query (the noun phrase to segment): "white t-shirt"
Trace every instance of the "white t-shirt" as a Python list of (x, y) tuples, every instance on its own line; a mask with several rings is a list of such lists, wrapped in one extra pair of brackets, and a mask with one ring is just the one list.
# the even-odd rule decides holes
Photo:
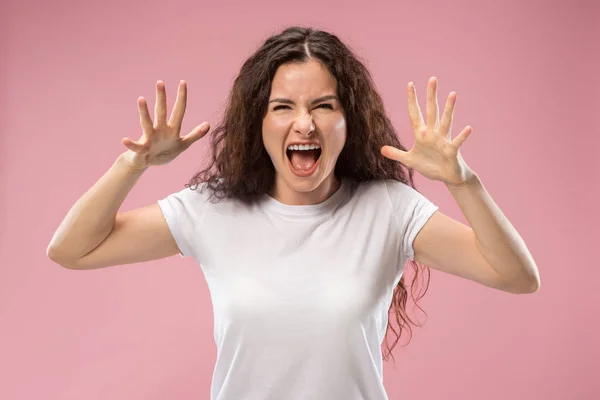
[(186, 189), (158, 201), (183, 257), (191, 256), (200, 264), (210, 291), (214, 313), (214, 332), (217, 354), (211, 389), (211, 400), (360, 400), (377, 400), (388, 399), (383, 385), (382, 348), (393, 292), (401, 277), (407, 258), (413, 258), (412, 244), (416, 235), (438, 207), (409, 186), (393, 180), (357, 183), (344, 179), (339, 189), (322, 204), (302, 206), (285, 205), (266, 195), (250, 206), (236, 200), (223, 200), (218, 203), (207, 202), (208, 194)]

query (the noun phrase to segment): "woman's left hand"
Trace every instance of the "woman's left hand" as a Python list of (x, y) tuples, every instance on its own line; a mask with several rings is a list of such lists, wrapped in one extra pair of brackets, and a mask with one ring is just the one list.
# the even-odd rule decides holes
[(472, 131), (470, 126), (465, 127), (458, 136), (451, 140), (451, 131), (454, 108), (457, 96), (454, 91), (449, 94), (442, 117), (440, 122), (437, 98), (437, 78), (431, 78), (428, 83), (426, 113), (427, 120), (424, 121), (417, 99), (415, 86), (412, 82), (408, 84), (408, 105), (409, 115), (414, 129), (415, 139), (414, 146), (410, 151), (406, 152), (391, 146), (383, 146), (381, 152), (385, 157), (398, 161), (429, 179), (441, 181), (448, 185), (455, 186), (461, 186), (475, 175), (462, 158), (459, 152), (460, 148)]

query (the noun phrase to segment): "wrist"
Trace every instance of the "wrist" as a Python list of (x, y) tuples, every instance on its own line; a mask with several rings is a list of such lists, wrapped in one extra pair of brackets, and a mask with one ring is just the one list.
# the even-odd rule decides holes
[(148, 168), (147, 164), (146, 166), (140, 165), (136, 165), (132, 160), (134, 155), (132, 151), (128, 150), (119, 155), (115, 163), (115, 164), (124, 169), (129, 173), (134, 174), (141, 174)]
[(446, 183), (447, 188), (451, 191), (453, 191), (465, 189), (476, 186), (480, 184), (480, 180), (478, 175), (475, 172), (471, 171), (468, 176), (462, 183), (458, 184), (452, 184)]

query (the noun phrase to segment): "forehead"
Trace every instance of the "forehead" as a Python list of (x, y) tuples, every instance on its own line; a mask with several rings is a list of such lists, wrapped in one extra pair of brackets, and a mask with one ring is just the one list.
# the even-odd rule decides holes
[(327, 92), (333, 94), (337, 94), (337, 81), (324, 65), (317, 61), (311, 59), (307, 62), (282, 64), (277, 70), (274, 76), (271, 86), (271, 94), (275, 96), (300, 97), (320, 96)]

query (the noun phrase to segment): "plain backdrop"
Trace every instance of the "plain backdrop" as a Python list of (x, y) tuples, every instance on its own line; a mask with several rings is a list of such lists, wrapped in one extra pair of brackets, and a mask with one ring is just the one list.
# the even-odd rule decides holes
[[(351, 46), (370, 68), (403, 144), (412, 146), (412, 134), (406, 108), (406, 84), (415, 81), (423, 108), (426, 80), (433, 75), (440, 79), (440, 105), (451, 90), (458, 93), (453, 134), (470, 124), (474, 129), (461, 153), (528, 244), (541, 272), (542, 290), (532, 295), (511, 295), (433, 270), (429, 290), (419, 304), (428, 314), (411, 313), (426, 325), (415, 329), (409, 346), (395, 348), (396, 365), (385, 364), (384, 380), (390, 399), (503, 399), (600, 399), (598, 260), (599, 148), (599, 32), (600, 7), (596, 1), (304, 1), (298, 2), (236, 1), (34, 1), (2, 0), (0, 18), (0, 398), (61, 400), (100, 399), (208, 399), (215, 353), (211, 299), (199, 265), (177, 256), (154, 262), (89, 271), (66, 270), (48, 260), (45, 252), (52, 235), (71, 205), (109, 168), (122, 150), (121, 137), (140, 138), (136, 98), (145, 95), (153, 107), (155, 80), (166, 81), (169, 105), (173, 104), (177, 82), (185, 78), (189, 86), (188, 108), (183, 127), (185, 132), (205, 120), (216, 125), (233, 81), (243, 61), (270, 35), (294, 23), (330, 30)], [(183, 188), (207, 155), (207, 141), (200, 141), (170, 165), (147, 171), (124, 203), (123, 210), (145, 205)], [(444, 185), (417, 176), (418, 189), (450, 216), (466, 222)]]

